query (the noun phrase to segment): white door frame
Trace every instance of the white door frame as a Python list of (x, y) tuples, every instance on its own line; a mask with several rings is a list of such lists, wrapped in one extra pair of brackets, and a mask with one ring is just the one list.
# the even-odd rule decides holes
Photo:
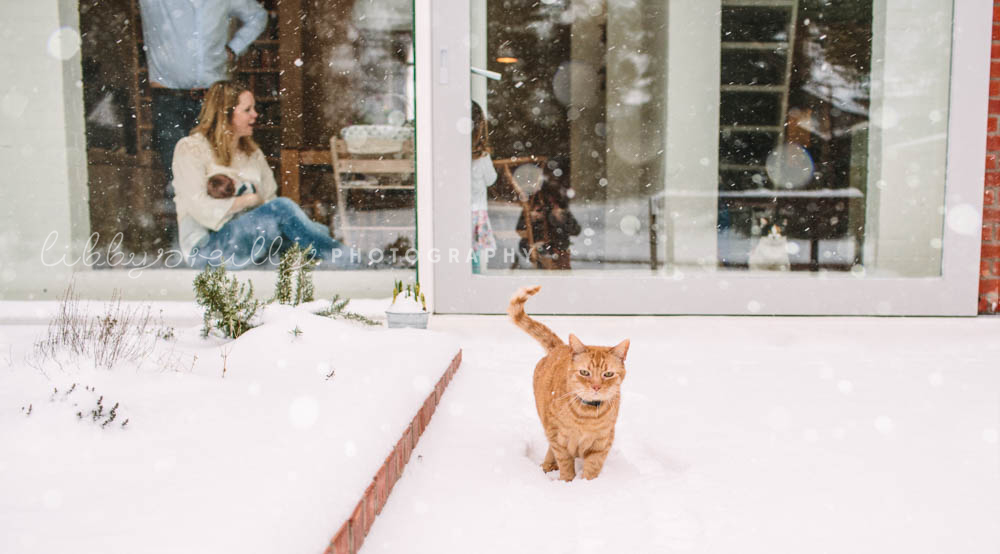
[[(672, 279), (651, 273), (595, 273), (527, 272), (515, 275), (472, 275), (467, 253), (471, 238), (469, 211), (470, 148), (468, 130), (470, 89), (469, 72), (469, 2), (462, 0), (417, 0), (418, 92), (418, 138), (423, 154), (418, 210), (419, 229), (431, 230), (420, 239), (421, 279), (432, 290), (435, 313), (503, 313), (510, 295), (521, 285), (542, 284), (544, 291), (531, 302), (535, 313), (588, 314), (740, 314), (827, 315), (976, 315), (979, 272), (980, 233), (968, 234), (971, 219), (981, 218), (983, 181), (982, 161), (985, 149), (992, 5), (989, 0), (955, 0), (949, 109), (942, 275), (930, 278), (858, 278), (850, 273), (820, 273), (760, 274), (733, 272), (694, 272)], [(420, 12), (429, 7), (429, 18)], [(696, 0), (672, 0), (682, 4)]]

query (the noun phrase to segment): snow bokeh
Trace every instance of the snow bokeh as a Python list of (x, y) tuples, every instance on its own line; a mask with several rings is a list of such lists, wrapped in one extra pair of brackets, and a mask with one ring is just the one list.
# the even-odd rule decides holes
[(455, 126), (457, 131), (461, 134), (466, 135), (470, 135), (472, 131), (473, 127), (473, 123), (470, 117), (460, 117), (456, 122)]
[(303, 396), (294, 399), (289, 407), (289, 418), (293, 426), (299, 429), (306, 429), (313, 426), (319, 418), (319, 404), (316, 398), (309, 396)]
[(62, 27), (53, 32), (50, 36), (47, 42), (47, 52), (54, 58), (61, 61), (67, 61), (79, 53), (82, 42), (78, 31), (70, 27)]
[(981, 231), (980, 227), (981, 217), (981, 213), (972, 206), (968, 204), (959, 204), (949, 209), (947, 213), (947, 225), (949, 229), (961, 235), (979, 235)]

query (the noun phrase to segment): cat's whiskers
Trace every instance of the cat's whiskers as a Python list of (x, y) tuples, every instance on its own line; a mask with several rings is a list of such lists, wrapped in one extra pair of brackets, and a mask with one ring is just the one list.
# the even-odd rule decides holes
[(574, 391), (570, 391), (554, 399), (554, 401), (558, 401), (571, 396), (576, 395), (578, 394)]
[(575, 401), (579, 396), (576, 392), (571, 391), (553, 399), (553, 403), (556, 404), (556, 403), (564, 405), (568, 408), (571, 402)]

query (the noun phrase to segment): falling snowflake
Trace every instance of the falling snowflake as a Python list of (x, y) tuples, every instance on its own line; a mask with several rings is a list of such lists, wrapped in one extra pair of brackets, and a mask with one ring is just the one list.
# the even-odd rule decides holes
[(880, 416), (875, 419), (874, 424), (876, 430), (882, 434), (887, 435), (893, 432), (895, 428), (895, 424), (892, 419), (886, 416)]
[(289, 419), (294, 428), (305, 429), (314, 425), (318, 419), (319, 413), (319, 406), (317, 401), (314, 397), (308, 396), (305, 396), (294, 399), (289, 407)]

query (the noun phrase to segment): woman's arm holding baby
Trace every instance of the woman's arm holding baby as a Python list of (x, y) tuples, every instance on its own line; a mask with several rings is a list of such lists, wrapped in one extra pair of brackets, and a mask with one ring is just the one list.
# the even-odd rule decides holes
[(227, 214), (234, 214), (261, 205), (263, 201), (260, 195), (256, 193), (247, 193), (233, 198), (233, 202)]
[(172, 162), (173, 176), (173, 184), (175, 191), (175, 203), (201, 225), (213, 231), (218, 230), (229, 218), (236, 203), (235, 198), (218, 199), (212, 198), (207, 192), (207, 169), (212, 159), (212, 153), (206, 140), (200, 136), (189, 136), (180, 140), (177, 144)]

